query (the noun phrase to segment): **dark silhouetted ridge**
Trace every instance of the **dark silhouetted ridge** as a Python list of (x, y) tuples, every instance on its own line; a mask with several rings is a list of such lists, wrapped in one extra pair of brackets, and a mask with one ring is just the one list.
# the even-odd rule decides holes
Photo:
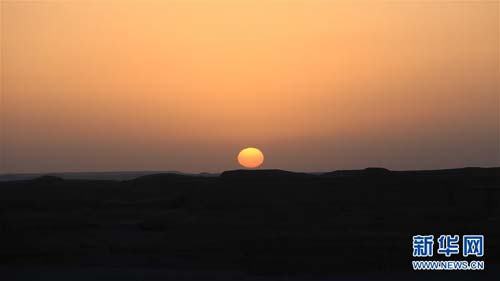
[(220, 178), (225, 179), (243, 179), (245, 180), (256, 179), (260, 180), (265, 179), (275, 180), (286, 179), (298, 179), (302, 178), (304, 179), (308, 178), (315, 177), (314, 175), (305, 173), (292, 172), (283, 170), (276, 169), (254, 170), (245, 170), (239, 169), (241, 170), (232, 170), (223, 172), (220, 176)]
[(175, 181), (185, 180), (189, 180), (195, 178), (194, 176), (182, 174), (172, 173), (161, 173), (157, 174), (154, 174), (142, 176), (134, 179), (128, 180), (125, 182), (146, 183), (152, 183), (159, 182), (157, 183)]
[(348, 177), (369, 176), (384, 176), (389, 175), (393, 172), (385, 168), (364, 168), (366, 169), (358, 170), (339, 170), (331, 172), (324, 173), (323, 176), (344, 177)]
[[(309, 276), (318, 276), (319, 280), (336, 280), (350, 273), (360, 273), (365, 277), (351, 280), (370, 280), (371, 274), (388, 273), (388, 278), (374, 278), (383, 280), (421, 280), (420, 275), (410, 279), (393, 273), (411, 272), (411, 237), (418, 233), (449, 234), (481, 234), (485, 236), (487, 270), (492, 278), (482, 278), (474, 272), (474, 280), (496, 280), (500, 262), (500, 200), (500, 168), (470, 168), (427, 171), (390, 171), (381, 167), (359, 170), (338, 171), (322, 174), (297, 173), (283, 170), (240, 170), (226, 171), (219, 177), (174, 174), (162, 172), (124, 181), (104, 180), (61, 179), (55, 174), (30, 180), (0, 182), (0, 264), (1, 280), (20, 280), (16, 275), (27, 268), (54, 268), (54, 278), (39, 278), (37, 274), (26, 280), (72, 280), (76, 278), (59, 278), (58, 269), (73, 273), (73, 269), (86, 270), (91, 267), (115, 270), (131, 267), (148, 268), (157, 272), (173, 272), (167, 277), (154, 280), (274, 280), (276, 276), (298, 276), (289, 280), (315, 280)], [(194, 273), (211, 270), (221, 272), (226, 270), (247, 272), (253, 276), (243, 279), (238, 275), (233, 278), (176, 278), (178, 270)], [(13, 268), (13, 278), (2, 273), (5, 266)], [(445, 279), (447, 273), (431, 280)], [(102, 278), (85, 278), (85, 280), (102, 280)]]
[(38, 177), (31, 180), (30, 181), (34, 183), (43, 183), (50, 184), (55, 183), (62, 182), (65, 180), (61, 178), (56, 176), (48, 175), (43, 175), (45, 176)]

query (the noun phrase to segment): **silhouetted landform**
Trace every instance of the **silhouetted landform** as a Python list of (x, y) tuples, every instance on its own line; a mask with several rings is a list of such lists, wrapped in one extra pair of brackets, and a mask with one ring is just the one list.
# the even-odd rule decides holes
[[(338, 171), (320, 174), (297, 173), (279, 170), (246, 170), (226, 171), (220, 175), (194, 176), (169, 173), (147, 175), (121, 181), (80, 179), (70, 180), (52, 176), (45, 176), (30, 180), (0, 182), (0, 272), (15, 272), (12, 268), (36, 268), (42, 266), (60, 268), (139, 268), (167, 272), (181, 270), (191, 272), (210, 271), (226, 277), (228, 272), (243, 272), (259, 278), (263, 276), (310, 276), (299, 280), (315, 280), (319, 276), (347, 276), (361, 273), (365, 276), (381, 276), (400, 280), (402, 276), (391, 273), (412, 274), (412, 236), (418, 234), (484, 234), (486, 272), (461, 273), (476, 280), (489, 279), (500, 272), (500, 168), (472, 168), (426, 171), (392, 171), (381, 168), (370, 168), (362, 170)], [(475, 259), (470, 257), (452, 256), (452, 260)], [(437, 275), (417, 275), (431, 278)], [(438, 255), (432, 259), (443, 259)]]
[(275, 169), (269, 169), (265, 170), (238, 170), (226, 171), (221, 174), (220, 178), (224, 179), (243, 180), (279, 180), (302, 179), (307, 179), (315, 177), (313, 174), (293, 172)]
[(138, 184), (159, 183), (157, 182), (167, 183), (172, 181), (175, 182), (181, 180), (193, 180), (193, 176), (181, 174), (173, 173), (163, 173), (159, 174), (156, 174), (146, 175), (133, 179), (129, 180), (129, 182), (140, 183)]
[(359, 170), (339, 170), (322, 174), (325, 176), (339, 177), (348, 176), (386, 176), (390, 174), (391, 172), (390, 170), (383, 168), (365, 168), (367, 169)]
[(61, 178), (56, 176), (45, 175), (36, 178), (32, 180), (33, 183), (40, 184), (46, 184), (61, 183), (65, 181)]
[[(0, 182), (6, 181), (28, 180), (47, 175), (54, 176), (66, 179), (106, 180), (128, 180), (136, 178), (143, 176), (161, 173), (182, 174), (194, 176), (199, 174), (194, 174), (184, 173), (176, 171), (117, 171), (115, 172), (73, 172), (51, 173), (39, 174), (41, 173), (20, 173), (4, 174), (0, 174)], [(218, 176), (218, 174), (205, 173), (201, 173), (200, 176)]]

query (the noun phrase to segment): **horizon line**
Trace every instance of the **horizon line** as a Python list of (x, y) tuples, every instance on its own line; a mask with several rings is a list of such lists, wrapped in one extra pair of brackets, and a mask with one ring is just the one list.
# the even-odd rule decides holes
[(240, 170), (253, 171), (262, 171), (277, 170), (300, 173), (325, 173), (337, 171), (348, 171), (372, 169), (385, 169), (391, 171), (429, 171), (450, 170), (474, 168), (500, 168), (500, 164), (497, 166), (464, 166), (456, 167), (434, 168), (399, 169), (392, 169), (381, 166), (367, 166), (363, 168), (350, 168), (334, 169), (323, 171), (307, 171), (293, 170), (278, 168), (247, 169), (242, 167), (242, 168), (223, 170), (219, 172), (208, 172), (204, 171), (198, 172), (188, 172), (176, 170), (147, 170), (149, 169), (141, 170), (101, 170), (97, 171), (93, 170), (76, 171), (71, 171), (31, 172), (0, 172), (0, 176), (13, 175), (40, 175), (63, 174), (89, 174), (96, 173), (94, 174), (103, 173), (173, 173), (190, 175), (209, 174), (221, 174), (227, 171), (236, 171)]

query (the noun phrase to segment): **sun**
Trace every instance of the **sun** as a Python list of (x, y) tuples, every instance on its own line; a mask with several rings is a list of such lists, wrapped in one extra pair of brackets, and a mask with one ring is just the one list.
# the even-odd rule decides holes
[(258, 149), (253, 147), (249, 147), (241, 150), (238, 155), (237, 159), (238, 159), (239, 164), (246, 168), (256, 168), (262, 165), (264, 161), (264, 156), (262, 152)]

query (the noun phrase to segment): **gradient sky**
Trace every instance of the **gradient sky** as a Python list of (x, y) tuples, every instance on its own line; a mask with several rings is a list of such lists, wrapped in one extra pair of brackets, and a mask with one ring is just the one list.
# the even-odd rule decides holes
[(379, 166), (395, 169), (427, 169), (470, 166), (499, 166), (499, 84), (500, 78), (499, 1), (123, 1), (83, 1), (1, 1), (1, 172), (99, 171), (104, 170), (176, 170), (189, 172), (216, 171), (239, 168), (236, 157), (240, 149), (249, 146), (259, 147), (267, 160), (262, 167), (309, 171), (321, 171)]

